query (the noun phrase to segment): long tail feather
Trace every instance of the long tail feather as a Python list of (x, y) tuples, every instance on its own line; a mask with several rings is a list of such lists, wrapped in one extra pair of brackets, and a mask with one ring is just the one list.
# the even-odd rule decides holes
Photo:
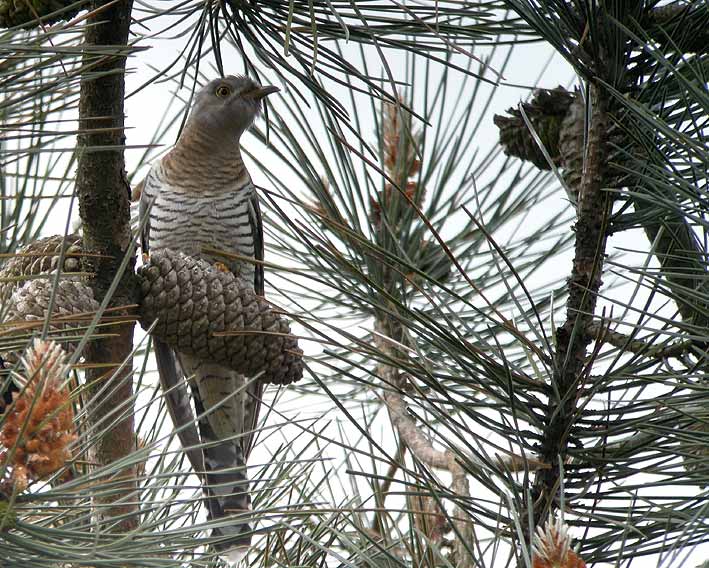
[(249, 523), (251, 503), (244, 450), (246, 441), (245, 419), (247, 415), (247, 405), (255, 403), (247, 396), (244, 377), (222, 366), (203, 362), (181, 355), (180, 362), (186, 372), (190, 373), (195, 407), (199, 417), (199, 431), (202, 439), (205, 471), (204, 484), (210, 521), (219, 521), (233, 516), (233, 522), (223, 524), (213, 530), (213, 537), (221, 539), (213, 545), (220, 553), (228, 551), (243, 552), (250, 546), (252, 529)]

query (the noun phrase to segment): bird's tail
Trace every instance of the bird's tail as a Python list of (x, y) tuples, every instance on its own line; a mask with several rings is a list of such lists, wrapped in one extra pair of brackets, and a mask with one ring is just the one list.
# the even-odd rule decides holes
[(192, 377), (192, 389), (196, 412), (199, 417), (199, 428), (203, 446), (204, 468), (202, 478), (209, 520), (219, 524), (213, 529), (214, 547), (229, 563), (236, 563), (247, 551), (251, 541), (252, 529), (250, 524), (251, 510), (251, 499), (246, 471), (245, 440), (246, 395), (243, 377), (221, 366), (181, 357), (181, 363), (187, 375)]

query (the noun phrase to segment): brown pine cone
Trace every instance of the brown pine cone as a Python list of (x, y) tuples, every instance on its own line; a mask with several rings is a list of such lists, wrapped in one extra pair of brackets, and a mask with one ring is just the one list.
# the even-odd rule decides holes
[(207, 262), (166, 249), (152, 253), (148, 262), (138, 271), (141, 293), (141, 325), (147, 330), (157, 320), (151, 332), (176, 350), (229, 367), (246, 375), (254, 375), (263, 371), (261, 381), (277, 384), (289, 384), (301, 379), (303, 371), (302, 352), (297, 345), (297, 339), (291, 335), (288, 322), (276, 313), (265, 299), (254, 292), (253, 286), (231, 273), (219, 271)]
[[(52, 24), (59, 21), (68, 21), (81, 10), (86, 8), (86, 5), (68, 7), (75, 4), (74, 0), (0, 0), (0, 28), (7, 28), (19, 26), (29, 29), (38, 28), (37, 17), (41, 17), (44, 25)], [(65, 10), (57, 15), (49, 15), (60, 10)]]
[[(4, 263), (0, 272), (0, 302), (6, 306), (4, 322), (19, 333), (26, 327), (23, 322), (42, 321), (46, 318), (55, 272), (58, 265), (60, 250), (64, 248), (62, 276), (54, 300), (50, 332), (62, 332), (59, 336), (79, 336), (77, 328), (88, 325), (91, 315), (99, 307), (90, 288), (80, 280), (76, 274), (80, 271), (80, 256), (82, 252), (82, 241), (80, 236), (73, 234), (64, 237), (60, 235), (40, 239), (26, 246)], [(9, 361), (15, 360), (14, 353), (4, 353), (4, 357)], [(64, 347), (71, 351), (71, 345), (64, 342)], [(77, 314), (85, 314), (84, 318), (77, 319)], [(54, 339), (62, 339), (53, 333)]]
[[(74, 280), (60, 280), (54, 298), (51, 323), (49, 329), (54, 332), (60, 331), (77, 337), (81, 332), (77, 328), (87, 326), (92, 316), (99, 308), (99, 304), (94, 298), (92, 290), (84, 283)], [(11, 326), (16, 321), (18, 331), (24, 327), (22, 322), (43, 321), (47, 316), (54, 281), (51, 276), (47, 278), (35, 279), (26, 282), (13, 292), (8, 302), (8, 309), (5, 321)], [(53, 339), (60, 341), (62, 339), (53, 334)], [(71, 351), (71, 345), (66, 345), (67, 349)]]
[[(526, 115), (554, 163), (558, 166), (559, 152), (559, 138), (562, 121), (568, 109), (574, 98), (573, 94), (560, 87), (551, 90), (542, 89), (536, 90), (531, 100), (522, 104)], [(551, 167), (525, 122), (519, 108), (510, 108), (507, 112), (509, 116), (501, 115), (495, 115), (493, 120), (499, 131), (501, 144), (504, 148), (505, 153), (531, 162), (540, 169), (549, 170)]]
[(62, 245), (65, 249), (62, 272), (68, 275), (81, 271), (82, 238), (78, 235), (71, 234), (64, 237), (60, 235), (40, 239), (28, 245), (4, 263), (0, 272), (0, 301), (8, 299), (15, 289), (23, 285), (26, 281), (23, 277), (34, 276), (45, 273), (51, 273), (56, 270)]

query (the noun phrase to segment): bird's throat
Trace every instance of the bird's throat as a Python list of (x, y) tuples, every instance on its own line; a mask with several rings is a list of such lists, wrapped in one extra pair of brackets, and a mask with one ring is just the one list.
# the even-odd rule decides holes
[(181, 180), (190, 179), (191, 185), (207, 187), (213, 191), (223, 187), (226, 192), (234, 186), (234, 182), (248, 176), (240, 150), (239, 139), (234, 137), (209, 135), (198, 129), (189, 127), (184, 130), (177, 143), (173, 148), (163, 159), (163, 165), (170, 184), (181, 185)]

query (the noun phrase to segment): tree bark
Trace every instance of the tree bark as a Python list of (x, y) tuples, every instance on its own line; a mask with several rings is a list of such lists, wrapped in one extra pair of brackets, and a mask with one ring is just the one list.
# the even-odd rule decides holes
[(549, 464), (550, 468), (537, 471), (534, 484), (535, 524), (543, 525), (559, 494), (561, 470), (558, 462), (567, 458), (569, 445), (573, 438), (573, 426), (578, 420), (578, 394), (584, 380), (587, 349), (593, 338), (590, 331), (601, 282), (611, 201), (608, 192), (603, 191), (608, 153), (606, 138), (609, 127), (607, 116), (607, 96), (596, 86), (591, 87), (592, 116), (589, 128), (586, 156), (586, 165), (582, 175), (578, 200), (578, 218), (575, 227), (575, 252), (569, 286), (566, 321), (557, 331), (555, 360), (546, 418), (547, 426), (543, 436), (540, 453), (542, 461)]
[[(101, 255), (84, 257), (84, 269), (93, 274), (90, 284), (97, 299), (102, 300), (116, 277), (120, 281), (108, 305), (113, 308), (134, 304), (134, 257), (123, 274), (119, 274), (120, 265), (131, 245), (130, 214), (130, 188), (125, 172), (124, 149), (124, 78), (128, 48), (119, 49), (128, 42), (132, 0), (122, 0), (102, 10), (106, 0), (94, 0), (89, 7), (94, 14), (89, 17), (85, 34), (84, 65), (91, 67), (82, 75), (79, 116), (77, 191), (82, 222), (84, 250), (88, 253)], [(135, 451), (132, 375), (133, 322), (125, 322), (101, 328), (102, 333), (112, 336), (90, 341), (84, 353), (89, 367), (86, 372), (89, 399), (88, 428), (98, 432), (104, 430), (120, 416), (125, 416), (94, 441), (94, 458), (101, 466), (112, 463)], [(135, 526), (136, 518), (129, 513), (136, 511), (134, 471), (125, 470), (111, 475), (112, 490), (110, 496), (98, 499), (104, 519), (128, 515), (117, 523), (118, 530), (129, 530)], [(128, 307), (111, 315), (127, 314)], [(125, 478), (125, 484), (112, 485)]]

